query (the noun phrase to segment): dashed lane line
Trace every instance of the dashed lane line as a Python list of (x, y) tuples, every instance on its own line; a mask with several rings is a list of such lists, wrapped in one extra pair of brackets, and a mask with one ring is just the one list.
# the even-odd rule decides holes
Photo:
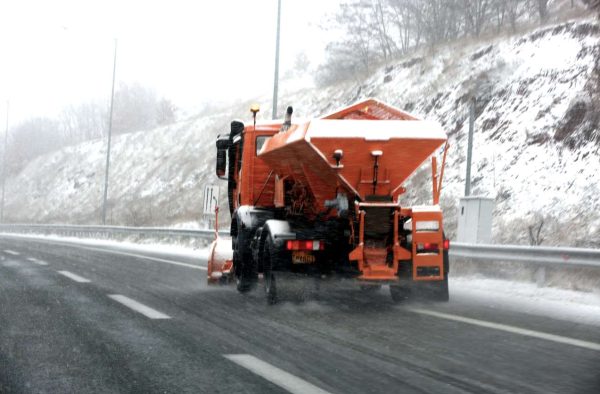
[(68, 271), (56, 271), (60, 274), (76, 282), (81, 283), (90, 283), (90, 280), (87, 279)]
[(170, 319), (171, 317), (156, 310), (130, 298), (123, 295), (115, 294), (109, 294), (108, 297), (137, 312), (142, 314), (147, 317), (151, 319)]
[(327, 394), (328, 392), (300, 378), (274, 366), (251, 355), (245, 354), (228, 354), (223, 357), (243, 367), (293, 394)]
[(591, 342), (563, 336), (536, 331), (508, 325), (470, 318), (418, 308), (405, 308), (409, 311), (420, 314), (459, 322), (493, 329), (512, 333), (541, 339), (583, 348), (591, 350), (600, 351), (600, 343)]
[(11, 250), (3, 250), (5, 254), (6, 253), (14, 256), (19, 256), (20, 254), (21, 253)]
[(49, 264), (44, 261), (33, 258), (29, 257), (31, 258), (27, 258), (27, 260), (41, 266), (46, 266)]

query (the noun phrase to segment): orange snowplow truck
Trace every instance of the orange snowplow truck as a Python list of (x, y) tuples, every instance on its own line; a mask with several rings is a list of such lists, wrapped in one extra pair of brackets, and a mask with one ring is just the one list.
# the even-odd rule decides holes
[[(208, 268), (208, 283), (226, 283), (235, 279), (238, 291), (247, 292), (255, 287), (261, 273), (268, 302), (276, 303), (278, 284), (290, 275), (312, 277), (320, 280), (337, 277), (352, 278), (364, 289), (375, 288), (388, 283), (393, 301), (400, 301), (414, 294), (427, 294), (430, 298), (443, 301), (448, 300), (448, 242), (445, 238), (439, 200), (447, 147), (447, 136), (438, 123), (423, 120), (374, 99), (369, 99), (318, 119), (292, 123), (292, 108), (288, 107), (285, 120), (256, 124), (257, 108), (253, 108), (254, 124), (232, 121), (230, 134), (218, 136), (216, 172), (219, 178), (226, 179), (231, 218), (230, 239), (218, 237), (211, 246)], [(403, 182), (431, 156), (433, 205), (402, 207)], [(439, 176), (435, 152), (445, 144), (444, 156)]]

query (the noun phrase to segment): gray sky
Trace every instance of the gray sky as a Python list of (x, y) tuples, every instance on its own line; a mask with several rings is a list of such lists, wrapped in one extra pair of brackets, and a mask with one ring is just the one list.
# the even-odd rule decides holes
[[(168, 1), (106, 0), (55, 0), (51, 1), (1, 0), (0, 5), (0, 107), (0, 119), (4, 119), (5, 101), (10, 98), (11, 124), (30, 116), (54, 116), (66, 105), (94, 99), (109, 100), (114, 39), (118, 37), (117, 83), (141, 83), (172, 99), (176, 105), (192, 110), (203, 102), (247, 98), (272, 92), (277, 0)], [(298, 53), (305, 51), (314, 65), (321, 61), (323, 48), (327, 40), (319, 25), (324, 23), (328, 14), (335, 11), (340, 0), (283, 0), (281, 70), (291, 68)]]

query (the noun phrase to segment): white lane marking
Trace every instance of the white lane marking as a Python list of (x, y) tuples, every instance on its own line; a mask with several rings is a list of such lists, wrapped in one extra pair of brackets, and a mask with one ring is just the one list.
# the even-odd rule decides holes
[(11, 250), (4, 250), (5, 253), (10, 254), (14, 256), (19, 256), (20, 254), (21, 253)]
[(68, 271), (56, 271), (60, 274), (76, 282), (81, 283), (88, 283), (91, 281), (87, 279), (75, 274)]
[(255, 357), (247, 354), (229, 354), (224, 357), (258, 375), (291, 393), (298, 394), (327, 394), (328, 392), (306, 381), (278, 368)]
[(174, 265), (182, 266), (194, 269), (197, 269), (206, 271), (208, 267), (199, 266), (180, 262), (158, 258), (151, 257), (139, 254), (118, 251), (99, 248), (90, 247), (82, 246), (77, 245), (78, 248), (109, 253), (117, 254), (149, 260), (166, 263)]
[(142, 314), (151, 319), (170, 319), (170, 316), (167, 315), (125, 296), (117, 294), (108, 295), (110, 298), (124, 305), (137, 312)]
[(498, 330), (522, 335), (570, 345), (597, 351), (600, 351), (600, 343), (591, 342), (568, 337), (531, 330), (513, 326), (470, 318), (433, 311), (417, 308), (405, 308), (415, 313), (451, 320), (474, 325)]
[(38, 265), (45, 266), (49, 265), (44, 261), (40, 260), (39, 260), (35, 258), (27, 258), (27, 260), (34, 263)]

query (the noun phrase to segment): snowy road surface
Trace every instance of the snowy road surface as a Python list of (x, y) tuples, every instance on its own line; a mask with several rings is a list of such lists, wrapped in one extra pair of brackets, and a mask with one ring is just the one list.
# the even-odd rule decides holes
[[(510, 287), (502, 294), (501, 282), (483, 282), (479, 288), (462, 279), (451, 282), (451, 302), (444, 304), (410, 303), (402, 306), (394, 305), (385, 289), (369, 296), (356, 289), (322, 288), (319, 301), (267, 307), (260, 292), (243, 298), (232, 288), (207, 288), (205, 278), (205, 259), (189, 255), (105, 245), (69, 245), (55, 241), (0, 237), (0, 393), (124, 392), (323, 393), (600, 393), (600, 307), (589, 301), (574, 308), (555, 298), (546, 305), (541, 297), (524, 302), (509, 302), (523, 296)], [(562, 297), (560, 292), (541, 295)]]

